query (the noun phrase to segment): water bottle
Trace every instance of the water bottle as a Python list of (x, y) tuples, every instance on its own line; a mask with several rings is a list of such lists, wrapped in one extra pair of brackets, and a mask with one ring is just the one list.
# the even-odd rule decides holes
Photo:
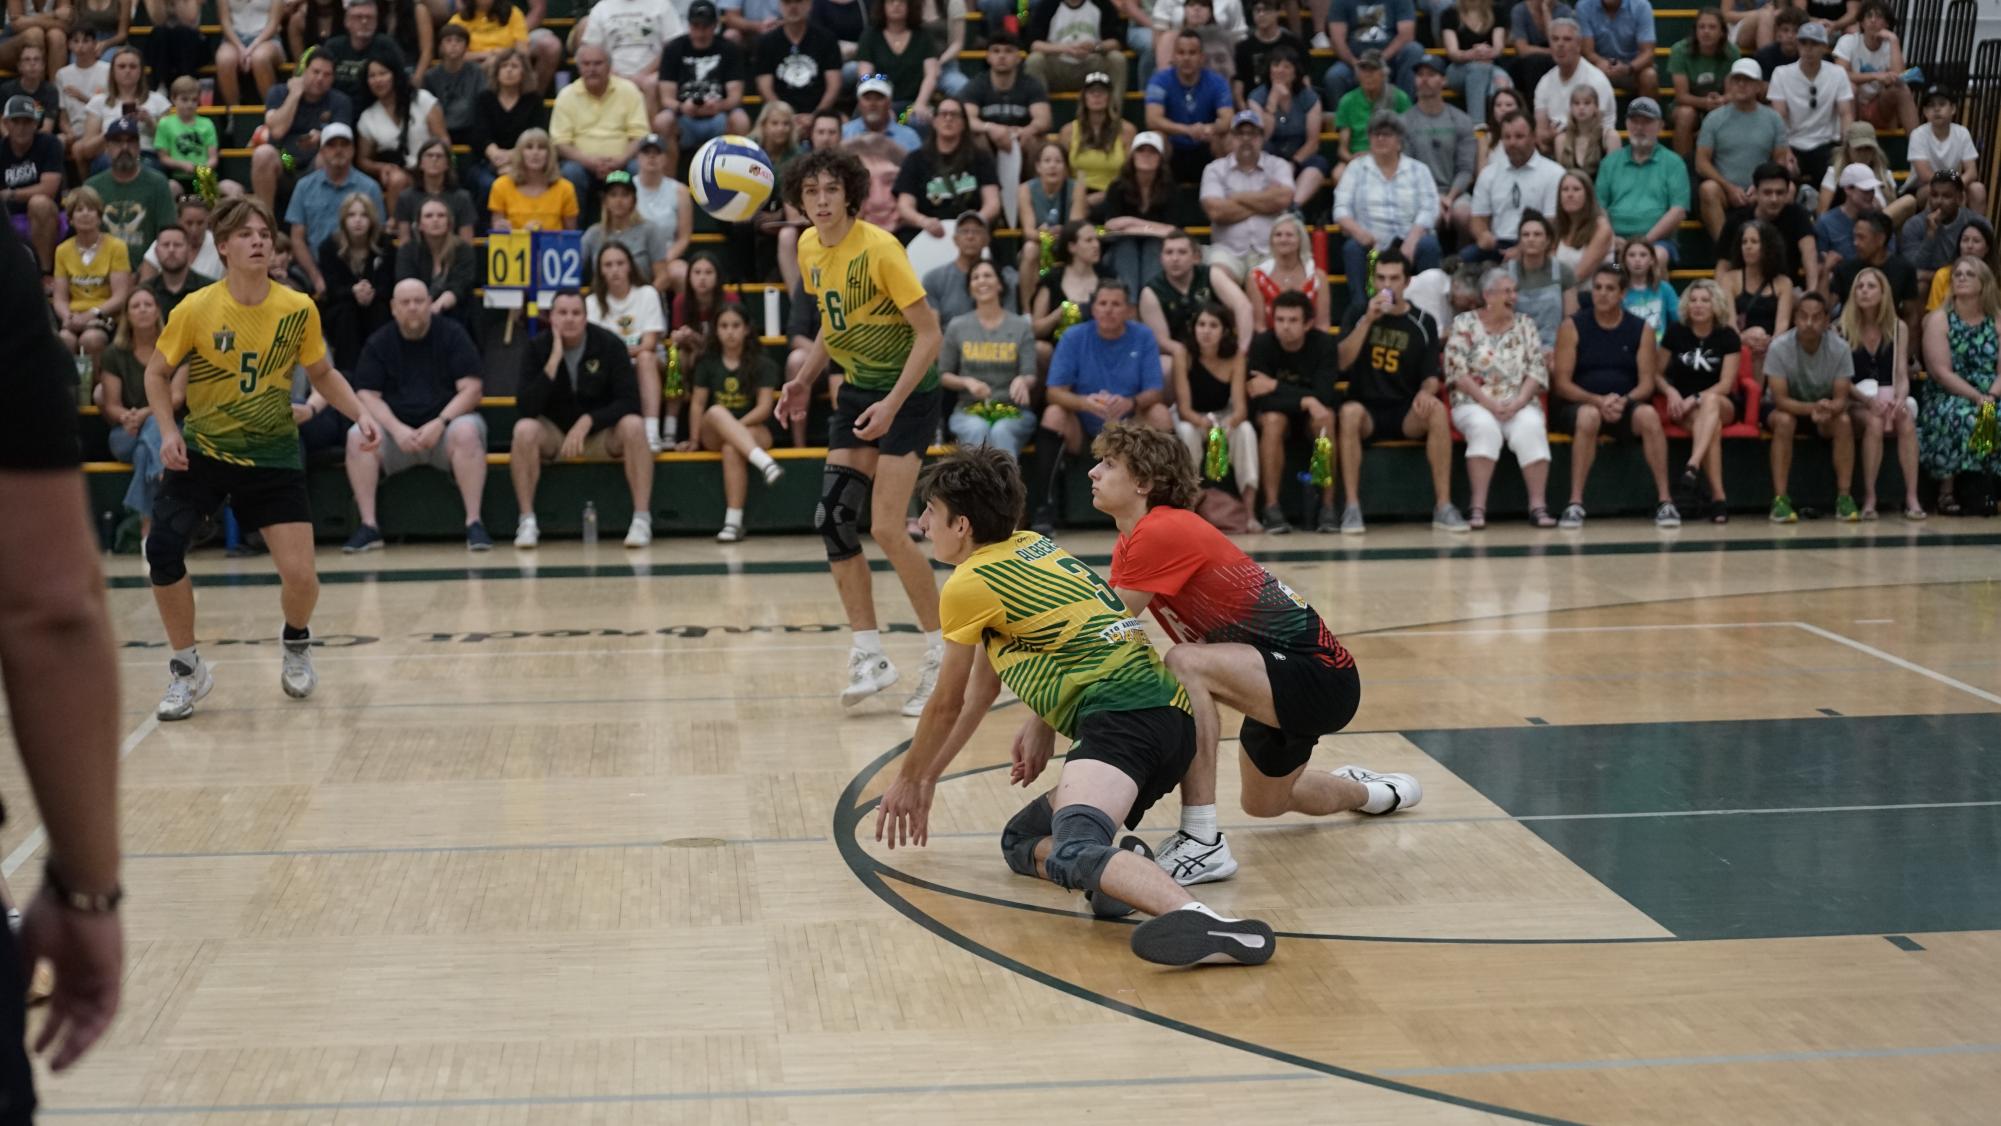
[(582, 516), (582, 540), (585, 545), (595, 545), (598, 540), (598, 515), (593, 502), (587, 501)]
[(73, 359), (78, 383), (78, 400), (81, 407), (92, 406), (94, 385), (94, 365), (92, 360), (80, 347)]

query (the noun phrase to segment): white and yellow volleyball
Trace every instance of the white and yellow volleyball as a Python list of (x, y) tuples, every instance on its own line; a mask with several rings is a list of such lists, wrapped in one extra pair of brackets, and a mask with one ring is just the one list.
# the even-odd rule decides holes
[(775, 172), (765, 152), (750, 138), (737, 135), (724, 135), (705, 142), (695, 153), (689, 176), (691, 193), (696, 204), (719, 221), (733, 223), (747, 220), (766, 203), (775, 185)]

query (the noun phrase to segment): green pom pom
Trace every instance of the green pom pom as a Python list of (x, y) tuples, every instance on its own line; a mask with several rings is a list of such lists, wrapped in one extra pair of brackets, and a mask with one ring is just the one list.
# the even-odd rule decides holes
[(1081, 307), (1075, 302), (1066, 299), (1061, 303), (1058, 322), (1051, 339), (1060, 340), (1068, 329), (1080, 323), (1084, 319)]
[(292, 153), (288, 151), (281, 152), (281, 164), (285, 172), (293, 172), (296, 168), (297, 161)]
[(666, 371), (663, 383), (663, 395), (668, 398), (679, 398), (685, 392), (678, 347), (668, 344), (667, 351)]
[(1980, 406), (1968, 443), (1969, 449), (1976, 455), (1984, 458), (1993, 456), (2001, 442), (2001, 424), (1997, 424), (1996, 404), (1988, 401)]
[(1207, 479), (1221, 482), (1228, 478), (1231, 468), (1227, 435), (1220, 426), (1212, 426), (1208, 434), (1204, 462), (1204, 472)]
[(1046, 271), (1054, 268), (1056, 264), (1054, 248), (1055, 232), (1046, 227), (1038, 231), (1038, 239), (1040, 246), (1040, 259), (1041, 269)]
[(1333, 479), (1333, 444), (1329, 436), (1323, 434), (1315, 438), (1309, 469), (1310, 480), (1315, 487), (1325, 488), (1331, 486)]

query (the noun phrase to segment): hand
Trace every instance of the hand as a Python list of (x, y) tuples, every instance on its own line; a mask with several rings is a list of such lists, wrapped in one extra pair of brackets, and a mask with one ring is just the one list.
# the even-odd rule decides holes
[(1726, 199), (1726, 205), (1733, 209), (1744, 207), (1749, 199), (1748, 193), (1734, 184), (1726, 181), (1721, 185)]
[(323, 278), (317, 277), (313, 279), (312, 285), (313, 295), (316, 300), (323, 299), (326, 291), (326, 286)]
[(1668, 415), (1672, 419), (1679, 422), (1687, 411), (1692, 400), (1685, 398), (1670, 387), (1665, 390)]
[(695, 452), (699, 447), (699, 443), (693, 438), (688, 439), (677, 442), (673, 448), (678, 452)]
[(1825, 400), (1815, 401), (1810, 410), (1810, 417), (1816, 424), (1828, 422), (1833, 416), (1832, 404)]
[(810, 381), (803, 378), (794, 378), (783, 385), (775, 409), (775, 415), (782, 425), (790, 425), (795, 418), (803, 417), (810, 404)]
[(1416, 262), (1418, 247), (1422, 236), (1414, 234), (1405, 238), (1401, 245), (1401, 252), (1406, 261)]
[(965, 393), (977, 402), (985, 402), (989, 400), (992, 394), (992, 389), (990, 385), (983, 381), (976, 380), (969, 383)]
[(355, 429), (362, 436), (359, 448), (362, 452), (373, 452), (381, 446), (381, 432), (375, 420), (364, 413), (362, 417), (355, 422)]
[(566, 460), (574, 460), (582, 457), (590, 432), (591, 420), (586, 416), (579, 419), (566, 434), (559, 450), (559, 458)]
[(875, 442), (887, 434), (902, 406), (902, 402), (886, 398), (868, 406), (857, 419), (853, 430), (856, 436), (866, 442)]
[(1893, 393), (1889, 391), (1882, 391), (1870, 402), (1870, 410), (1887, 421), (1891, 418), (1897, 408), (1897, 403)]
[(291, 404), (291, 412), (295, 425), (303, 425), (310, 421), (315, 413), (307, 403), (300, 402)]
[(927, 218), (922, 227), (927, 233), (936, 238), (944, 238), (946, 234), (942, 221), (934, 218)]
[(1372, 233), (1365, 229), (1350, 237), (1366, 249), (1375, 247), (1378, 241)]
[(1600, 410), (1606, 422), (1617, 422), (1622, 418), (1628, 402), (1623, 395), (1611, 394), (1600, 397)]
[(1491, 408), (1491, 412), (1499, 422), (1506, 422), (1519, 412), (1523, 404), (1518, 400), (1511, 400), (1497, 404)]
[(375, 292), (371, 282), (363, 280), (356, 283), (352, 288), (352, 292), (358, 304), (365, 306), (372, 302)]
[(1275, 378), (1267, 375), (1253, 375), (1248, 379), (1246, 389), (1249, 395), (1254, 398), (1270, 394), (1277, 389), (1278, 384)]
[(188, 456), (185, 441), (178, 427), (169, 424), (162, 427), (160, 450), (162, 466), (166, 469), (184, 472), (189, 468)]
[(912, 105), (908, 111), (908, 124), (914, 127), (926, 124), (931, 120), (931, 114), (928, 108), (920, 105)]
[(1373, 320), (1390, 313), (1394, 304), (1394, 296), (1388, 288), (1379, 291), (1369, 301), (1365, 310), (1366, 319)]
[(43, 959), (52, 964), (54, 983), (46, 1018), (33, 1046), (38, 1055), (56, 1046), (49, 1063), (53, 1071), (63, 1071), (80, 1059), (108, 1028), (119, 1006), (124, 957), (121, 920), (116, 913), (85, 913), (68, 909), (46, 892), (35, 897), (24, 913), (19, 937), (23, 966), (29, 978)]
[(1020, 376), (1012, 381), (1010, 388), (1010, 397), (1016, 405), (1025, 408), (1031, 403), (1036, 380), (1030, 376)]
[(1133, 399), (1116, 395), (1110, 396), (1105, 405), (1105, 412), (1103, 416), (1109, 421), (1116, 421), (1127, 417), (1132, 413), (1136, 405)]
[(146, 418), (150, 416), (150, 407), (126, 411), (120, 426), (129, 434), (137, 435), (143, 426)]
[(928, 815), (933, 801), (935, 782), (899, 776), (887, 789), (879, 803), (876, 840), (886, 841), (892, 851), (901, 844), (922, 847), (928, 843)]
[(1742, 336), (1742, 341), (1756, 352), (1762, 352), (1768, 347), (1771, 338), (1767, 330), (1760, 327), (1746, 328)]
[(427, 451), (435, 448), (442, 439), (447, 429), (447, 424), (441, 419), (434, 418), (422, 426), (416, 429), (415, 434), (419, 441), (421, 449)]
[(1030, 716), (1019, 728), (1012, 744), (1011, 755), (1013, 762), (1010, 772), (1010, 785), (1031, 785), (1042, 773), (1053, 753), (1054, 729), (1034, 716)]

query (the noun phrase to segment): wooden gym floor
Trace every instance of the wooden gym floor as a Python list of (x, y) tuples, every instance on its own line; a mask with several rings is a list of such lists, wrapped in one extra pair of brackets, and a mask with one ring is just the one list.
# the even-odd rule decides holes
[[(999, 770), (1020, 705), (999, 708), (940, 791), (931, 849), (888, 856), (872, 843), (870, 805), (911, 729), (896, 693), (844, 715), (836, 699), (846, 638), (816, 540), (664, 541), (646, 553), (554, 543), (534, 557), (403, 545), (364, 558), (324, 554), (319, 694), (299, 704), (277, 690), (276, 593), (266, 560), (198, 560), (203, 639), (219, 685), (193, 721), (161, 727), (150, 719), (165, 663), (139, 560), (110, 563), (123, 656), (124, 792), (129, 970), (120, 1022), (82, 1067), (43, 1086), (47, 1121), (182, 1123), (691, 1123), (1352, 1122), (1977, 1122), (2001, 1102), (2001, 524), (1973, 521), (1780, 528), (1744, 520), (1662, 536), (1639, 522), (1602, 522), (1573, 537), (1500, 526), (1472, 539), (1380, 526), (1361, 542), (1308, 535), (1245, 542), (1327, 616), (1359, 657), (1365, 698), (1353, 730), (1322, 741), (1315, 762), (1413, 771), (1426, 785), (1423, 806), (1393, 818), (1253, 823), (1236, 809), (1235, 744), (1224, 744), (1221, 811), (1243, 871), (1202, 894), (1220, 910), (1265, 916), (1286, 934), (1270, 967), (1165, 973), (1129, 957), (1124, 926), (1081, 919), (1075, 898), (1006, 873), (996, 830), (1024, 799)], [(12, 814), (0, 843), (18, 893), (32, 892), (41, 833), (10, 753), (0, 769)], [(892, 653), (914, 677), (920, 643), (893, 577), (877, 572)], [(1097, 563), (1111, 545), (1099, 532), (1061, 540)], [(1148, 822), (1156, 840), (1178, 816), (1170, 800)]]

